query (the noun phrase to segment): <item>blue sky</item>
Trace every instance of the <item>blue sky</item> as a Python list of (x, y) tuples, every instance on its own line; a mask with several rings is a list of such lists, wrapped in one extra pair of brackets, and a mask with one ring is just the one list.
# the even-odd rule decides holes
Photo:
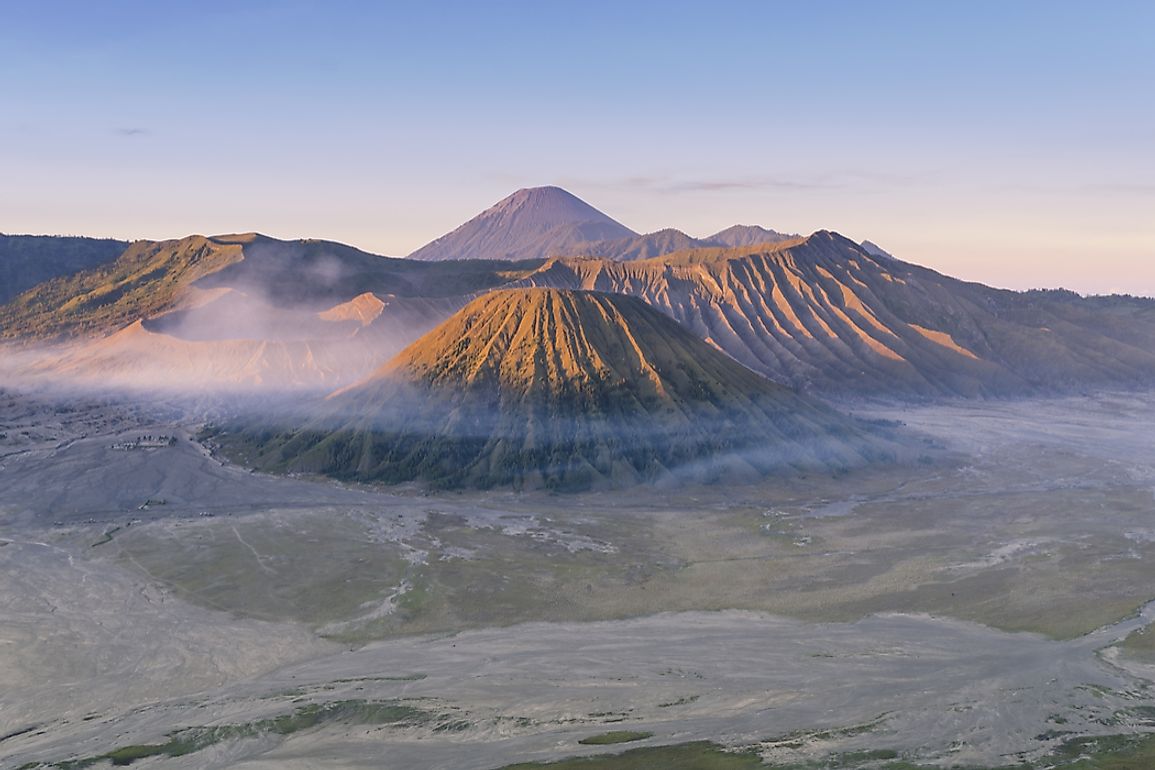
[(154, 238), (255, 229), (279, 237), (328, 237), (392, 256), (406, 254), (521, 186), (558, 183), (638, 231), (673, 226), (699, 236), (742, 222), (801, 232), (825, 228), (876, 241), (899, 256), (962, 277), (1015, 288), (1062, 285), (1089, 292), (1155, 293), (1155, 4), (1144, 2), (412, 2), (0, 2), (0, 162), (0, 231), (86, 234)]

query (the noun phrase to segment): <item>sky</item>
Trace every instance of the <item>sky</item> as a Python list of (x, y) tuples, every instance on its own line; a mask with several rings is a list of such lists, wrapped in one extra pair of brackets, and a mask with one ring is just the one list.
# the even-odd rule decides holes
[(700, 237), (739, 222), (804, 234), (822, 228), (876, 242), (897, 256), (966, 279), (1012, 288), (1064, 287), (1087, 293), (1155, 294), (1155, 2), (1029, 2), (754, 1), (360, 2), (0, 1), (0, 232), (96, 235), (129, 239), (256, 231), (283, 238), (326, 238), (401, 257), (522, 187), (556, 183), (639, 232), (673, 226)]

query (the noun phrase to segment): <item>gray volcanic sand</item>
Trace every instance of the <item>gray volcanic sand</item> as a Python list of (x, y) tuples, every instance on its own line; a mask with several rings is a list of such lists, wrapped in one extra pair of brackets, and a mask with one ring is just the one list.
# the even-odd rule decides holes
[(5, 685), (0, 691), (0, 712), (11, 726), (73, 718), (213, 687), (266, 671), (277, 663), (328, 652), (338, 646), (319, 639), (300, 626), (235, 618), (177, 600), (161, 587), (139, 580), (132, 572), (98, 561), (74, 556), (70, 548), (31, 540), (0, 540), (0, 563), (3, 569), (0, 596), (3, 622), (0, 626), (0, 663)]
[[(421, 735), (390, 740), (344, 732), (294, 740), (246, 766), (263, 767), (347, 763), (352, 766), (486, 768), (521, 759), (546, 759), (559, 754), (596, 753), (576, 741), (609, 728), (653, 731), (660, 742), (708, 739), (739, 745), (761, 744), (769, 756), (787, 760), (818, 751), (822, 742), (801, 752), (780, 746), (803, 733), (869, 724), (862, 734), (827, 740), (841, 749), (909, 748), (910, 737), (918, 735), (920, 745), (959, 762), (997, 761), (1032, 744), (1033, 737), (1055, 727), (1054, 715), (1073, 713), (1062, 729), (1096, 733), (1108, 732), (1117, 712), (1151, 700), (1148, 685), (1099, 662), (1093, 650), (1154, 617), (1154, 614), (1077, 642), (1056, 643), (1031, 635), (1008, 635), (970, 624), (921, 616), (877, 616), (851, 624), (810, 624), (754, 613), (730, 612), (664, 614), (637, 620), (587, 624), (528, 624), (507, 629), (467, 632), (445, 639), (423, 638), (374, 644), (354, 653), (279, 670), (275, 684), (308, 688), (345, 677), (375, 673), (430, 672), (426, 679), (378, 690), (380, 697), (431, 698), (456, 708), (475, 726), (449, 743)], [(511, 728), (509, 719), (531, 720), (531, 728)]]
[[(50, 399), (6, 394), (0, 402), (0, 562), (0, 766), (94, 756), (131, 743), (160, 743), (175, 728), (253, 723), (309, 705), (354, 700), (400, 701), (433, 715), (427, 723), (402, 726), (333, 723), (289, 736), (255, 735), (220, 743), (182, 757), (145, 760), (141, 767), (394, 767), (495, 768), (507, 763), (605, 751), (576, 741), (613, 728), (652, 731), (651, 744), (703, 739), (758, 747), (771, 759), (811, 758), (843, 750), (892, 748), (913, 759), (997, 764), (1047, 751), (1067, 732), (1096, 735), (1149, 729), (1152, 669), (1122, 655), (1115, 643), (1152, 619), (1134, 612), (1155, 596), (1155, 424), (1152, 394), (908, 408), (858, 407), (859, 412), (903, 421), (967, 457), (960, 463), (828, 478), (785, 479), (747, 488), (643, 489), (569, 497), (496, 493), (425, 495), (412, 488), (382, 490), (255, 474), (221, 462), (190, 438), (195, 422), (111, 403), (72, 403), (64, 414)], [(147, 434), (177, 436), (173, 447), (118, 450), (111, 445)]]

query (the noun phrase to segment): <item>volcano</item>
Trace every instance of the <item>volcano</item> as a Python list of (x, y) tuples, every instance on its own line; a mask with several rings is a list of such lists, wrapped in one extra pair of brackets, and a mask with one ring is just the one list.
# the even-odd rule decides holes
[(802, 468), (843, 468), (887, 457), (892, 447), (853, 420), (759, 375), (698, 339), (684, 327), (634, 297), (543, 288), (494, 291), (479, 297), (360, 383), (333, 394), (326, 401), (324, 415), (298, 430), (266, 427), (241, 432), (244, 460), (269, 470), (322, 473), (342, 478), (396, 482), (418, 479), (436, 486), (584, 488), (662, 479), (680, 470), (696, 480), (759, 475), (778, 470)]
[(561, 188), (547, 186), (519, 190), (452, 231), (410, 254), (411, 259), (431, 261), (467, 259), (502, 260), (521, 260), (545, 258), (554, 255), (582, 253), (586, 245), (604, 241), (636, 238), (638, 234)]

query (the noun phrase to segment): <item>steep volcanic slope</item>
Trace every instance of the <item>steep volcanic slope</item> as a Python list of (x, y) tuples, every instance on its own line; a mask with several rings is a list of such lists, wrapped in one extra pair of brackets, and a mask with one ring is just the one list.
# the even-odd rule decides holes
[(566, 191), (556, 187), (539, 187), (519, 190), (467, 222), (409, 255), (411, 259), (431, 261), (465, 259), (525, 260), (580, 252), (583, 245), (603, 241), (637, 237), (636, 233)]
[(114, 260), (130, 245), (124, 241), (79, 237), (18, 235), (0, 235), (0, 305), (7, 302), (35, 285), (56, 277), (69, 275)]
[(820, 232), (809, 237), (746, 249), (703, 249), (629, 263), (584, 259), (555, 259), (524, 281), (524, 285), (605, 291), (638, 296), (744, 364), (782, 382), (834, 393), (898, 396), (999, 395), (1062, 391), (1081, 387), (1149, 384), (1155, 380), (1155, 320), (1139, 306), (1131, 312), (1112, 312), (1091, 300), (1004, 291), (952, 279), (921, 267), (870, 254), (836, 233)]
[(414, 479), (451, 486), (537, 485), (575, 487), (658, 478), (674, 468), (692, 466), (689, 472), (705, 478), (728, 472), (759, 473), (786, 467), (841, 467), (883, 457), (891, 448), (886, 441), (866, 434), (857, 423), (760, 376), (697, 339), (678, 324), (634, 298), (585, 292), (527, 289), (495, 291), (476, 299), (363, 382), (332, 395), (323, 415), (301, 430), (264, 426), (227, 440), (247, 462), (277, 470), (320, 472), (340, 477), (393, 482)]

